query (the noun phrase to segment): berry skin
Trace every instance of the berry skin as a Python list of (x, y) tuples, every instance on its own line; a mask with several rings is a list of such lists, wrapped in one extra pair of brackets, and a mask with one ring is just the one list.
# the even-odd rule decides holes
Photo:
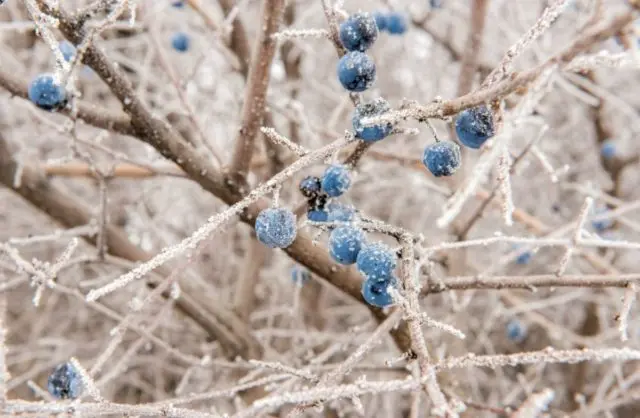
[(339, 33), (340, 40), (345, 48), (350, 51), (359, 51), (363, 52), (372, 46), (378, 36), (378, 27), (375, 19), (370, 13), (360, 12), (352, 15), (340, 24)]
[(478, 149), (491, 137), (495, 134), (494, 122), (492, 112), (484, 105), (464, 110), (458, 116), (455, 123), (455, 127), (457, 135), (461, 143), (467, 147), (474, 149)]
[(374, 12), (373, 16), (378, 29), (378, 31), (382, 31), (386, 30), (387, 22), (387, 17), (384, 13), (377, 11), (379, 12)]
[(299, 184), (299, 189), (302, 195), (310, 199), (318, 196), (321, 192), (321, 181), (319, 177), (315, 176), (306, 176)]
[(353, 220), (356, 214), (355, 212), (355, 208), (337, 203), (330, 203), (327, 208), (329, 222), (349, 222)]
[(351, 51), (344, 55), (339, 61), (337, 67), (338, 78), (343, 87), (347, 90), (353, 92), (361, 92), (371, 87), (375, 81), (376, 75), (376, 70), (375, 65), (371, 58), (362, 52), (356, 51)]
[(178, 32), (173, 35), (171, 42), (174, 49), (179, 52), (186, 52), (189, 48), (190, 44), (190, 40), (189, 36), (182, 32)]
[(64, 40), (59, 43), (59, 48), (66, 62), (70, 62), (74, 57), (76, 53), (76, 49), (74, 45), (69, 42), (65, 40)]
[(408, 27), (406, 18), (404, 14), (397, 12), (392, 12), (387, 15), (386, 22), (386, 28), (389, 33), (395, 35), (402, 35), (407, 31)]
[(367, 126), (363, 126), (361, 122), (363, 118), (379, 116), (391, 110), (390, 106), (386, 100), (382, 98), (377, 98), (371, 101), (359, 104), (354, 110), (352, 118), (352, 123), (355, 133), (356, 138), (359, 138), (366, 142), (373, 142), (381, 140), (390, 134), (393, 128), (391, 123)]
[(66, 104), (66, 93), (63, 87), (55, 79), (53, 75), (54, 74), (47, 73), (39, 75), (32, 80), (29, 86), (28, 92), (28, 96), (31, 101), (39, 107), (45, 110), (51, 111), (63, 108)]
[(311, 273), (305, 268), (298, 265), (291, 268), (291, 279), (295, 284), (302, 285), (308, 281), (311, 277)]
[(396, 254), (386, 245), (381, 242), (366, 245), (359, 251), (356, 262), (358, 270), (369, 280), (388, 280), (392, 277), (396, 264)]
[(310, 221), (317, 222), (327, 222), (328, 220), (328, 212), (322, 209), (314, 209), (310, 208), (307, 212), (307, 217)]
[(332, 258), (337, 262), (341, 264), (348, 265), (355, 263), (364, 241), (364, 233), (360, 229), (350, 225), (343, 225), (334, 229), (331, 234), (329, 240), (329, 251)]
[(256, 219), (255, 226), (256, 235), (259, 241), (271, 248), (286, 248), (292, 244), (296, 237), (296, 217), (294, 213), (287, 209), (281, 208), (270, 208), (261, 211)]
[(80, 396), (82, 389), (82, 382), (79, 374), (75, 367), (70, 363), (64, 363), (57, 366), (48, 378), (47, 387), (50, 394), (58, 399), (74, 399)]
[(435, 177), (446, 176), (451, 176), (457, 171), (461, 164), (461, 160), (460, 147), (455, 143), (447, 141), (440, 142), (437, 142), (426, 147), (423, 154), (423, 163)]
[(341, 195), (351, 186), (351, 180), (348, 169), (343, 165), (333, 165), (327, 168), (322, 178), (322, 188), (327, 195), (331, 197), (336, 197)]
[(389, 279), (385, 280), (367, 279), (363, 281), (361, 290), (364, 300), (370, 305), (382, 308), (393, 304), (393, 300), (388, 290), (390, 286), (395, 287), (397, 282), (394, 276)]
[(508, 339), (517, 343), (523, 342), (527, 335), (527, 330), (526, 325), (517, 320), (518, 319), (513, 319), (507, 323), (506, 328), (506, 335)]
[(608, 159), (613, 158), (616, 154), (616, 149), (615, 145), (612, 140), (607, 140), (602, 143), (601, 150), (601, 156), (606, 159)]

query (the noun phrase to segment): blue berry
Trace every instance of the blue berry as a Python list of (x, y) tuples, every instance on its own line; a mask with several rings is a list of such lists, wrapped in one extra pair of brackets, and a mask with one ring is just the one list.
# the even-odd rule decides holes
[(319, 177), (315, 176), (306, 176), (299, 184), (299, 189), (302, 194), (308, 198), (313, 198), (318, 196), (321, 192), (321, 181)]
[(337, 203), (330, 203), (327, 208), (328, 216), (328, 221), (333, 222), (349, 222), (353, 220), (355, 216), (355, 208)]
[(606, 159), (609, 159), (614, 157), (616, 153), (616, 148), (614, 143), (613, 140), (607, 140), (602, 143), (601, 148), (601, 156)]
[(396, 277), (392, 277), (387, 280), (367, 279), (363, 281), (361, 290), (364, 300), (370, 305), (382, 308), (393, 304), (393, 300), (391, 295), (389, 292), (389, 287), (395, 287), (397, 283)]
[(427, 146), (424, 151), (423, 156), (423, 163), (435, 177), (450, 176), (457, 171), (461, 164), (461, 160), (460, 147), (455, 143), (448, 141), (441, 141)]
[(355, 263), (364, 241), (364, 234), (361, 229), (355, 227), (350, 225), (341, 225), (333, 230), (329, 239), (329, 251), (332, 258), (337, 262), (341, 264), (347, 265)]
[(184, 1), (180, 0), (176, 1), (173, 1), (172, 3), (172, 7), (180, 9), (184, 8)]
[(305, 268), (296, 264), (291, 270), (291, 278), (293, 282), (297, 284), (302, 285), (308, 281), (311, 277), (311, 273)]
[(362, 52), (356, 51), (351, 51), (344, 55), (339, 61), (337, 66), (337, 70), (339, 81), (346, 90), (354, 92), (360, 92), (364, 91), (372, 86), (376, 77), (376, 70), (375, 65), (371, 58)]
[(66, 62), (70, 62), (74, 57), (76, 53), (76, 49), (74, 45), (69, 42), (65, 40), (64, 40), (59, 43), (59, 48)]
[[(613, 220), (610, 218), (606, 218), (599, 220), (594, 220), (591, 222), (593, 227), (596, 231), (601, 232), (612, 227), (613, 225)], [(609, 210), (605, 207), (601, 207), (594, 210), (594, 214), (597, 216), (605, 213)]]
[(57, 366), (56, 367), (48, 378), (47, 387), (50, 394), (58, 399), (74, 399), (80, 396), (82, 389), (82, 382), (79, 374), (75, 367), (70, 363), (64, 363)]
[(526, 338), (527, 334), (527, 330), (526, 325), (517, 320), (518, 319), (513, 319), (507, 323), (506, 328), (506, 335), (508, 339), (517, 343), (522, 342)]
[(516, 264), (521, 265), (525, 265), (529, 263), (533, 255), (531, 251), (528, 251), (521, 253), (516, 257), (515, 262)]
[(396, 265), (396, 254), (387, 246), (381, 242), (366, 245), (359, 251), (356, 262), (358, 270), (368, 279), (375, 280), (387, 280), (391, 278)]
[(307, 217), (310, 221), (317, 222), (326, 222), (328, 221), (328, 217), (329, 215), (327, 211), (322, 209), (314, 209), (310, 208), (307, 212)]
[(430, 4), (431, 8), (436, 9), (441, 8), (443, 3), (443, 0), (430, 0)]
[(371, 101), (359, 104), (354, 110), (352, 118), (352, 124), (355, 131), (355, 136), (367, 142), (373, 142), (378, 141), (386, 137), (392, 132), (393, 126), (391, 123), (367, 126), (363, 126), (362, 121), (363, 118), (379, 116), (391, 110), (390, 106), (386, 100), (382, 98), (377, 98)]
[(339, 33), (340, 40), (345, 48), (350, 51), (359, 51), (363, 52), (372, 46), (378, 36), (378, 27), (375, 19), (371, 14), (364, 12), (360, 12), (352, 15), (340, 24)]
[(182, 32), (178, 32), (173, 35), (172, 40), (172, 47), (177, 51), (182, 52), (186, 52), (189, 48), (190, 44), (190, 40), (189, 36)]
[(373, 14), (378, 30), (381, 31), (386, 30), (387, 22), (386, 24), (387, 20), (386, 14), (383, 13), (378, 11)]
[(53, 74), (47, 73), (36, 76), (29, 85), (28, 94), (29, 99), (40, 108), (51, 111), (63, 108), (66, 104), (66, 93), (63, 87), (55, 79)]
[(467, 147), (474, 149), (478, 149), (490, 138), (495, 134), (495, 130), (493, 116), (490, 110), (484, 105), (464, 110), (458, 116), (455, 123), (455, 127), (457, 135), (461, 143)]
[(408, 27), (407, 22), (405, 15), (399, 12), (392, 12), (387, 15), (386, 21), (386, 25), (387, 31), (391, 34), (397, 35), (401, 35), (406, 32)]
[(341, 195), (351, 186), (351, 180), (348, 169), (343, 165), (332, 165), (326, 169), (326, 170), (321, 181), (323, 191), (328, 195), (332, 197), (336, 197)]
[(294, 213), (287, 209), (283, 208), (270, 208), (261, 211), (256, 219), (255, 228), (257, 239), (265, 245), (271, 248), (286, 248), (292, 244), (296, 237), (296, 217)]

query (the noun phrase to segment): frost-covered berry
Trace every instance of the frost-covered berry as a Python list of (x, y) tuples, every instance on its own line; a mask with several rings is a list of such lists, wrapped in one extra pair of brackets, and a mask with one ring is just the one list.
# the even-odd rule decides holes
[(387, 15), (386, 20), (386, 27), (387, 31), (391, 34), (397, 35), (401, 35), (406, 32), (408, 27), (407, 22), (406, 16), (402, 13), (398, 12), (392, 12)]
[(80, 396), (82, 389), (82, 380), (76, 368), (72, 364), (67, 362), (56, 366), (56, 367), (48, 378), (47, 387), (50, 394), (58, 399), (74, 399)]
[(315, 197), (308, 199), (307, 205), (310, 211), (311, 210), (320, 210), (325, 211), (326, 209), (327, 202), (329, 198), (329, 196), (323, 191), (320, 193)]
[(177, 51), (181, 52), (185, 52), (189, 49), (190, 43), (190, 39), (188, 35), (182, 32), (178, 32), (173, 35), (171, 42), (173, 48)]
[(355, 133), (356, 138), (360, 138), (366, 142), (373, 142), (378, 141), (386, 137), (392, 132), (393, 126), (391, 123), (366, 126), (362, 125), (362, 119), (365, 118), (379, 116), (391, 110), (390, 106), (386, 100), (382, 98), (377, 98), (373, 100), (359, 104), (354, 110), (352, 118), (352, 123)]
[(378, 29), (380, 31), (386, 30), (386, 23), (387, 17), (385, 13), (378, 11), (373, 13), (373, 16)]
[(396, 265), (396, 254), (388, 246), (381, 242), (377, 242), (363, 246), (359, 253), (356, 261), (358, 270), (368, 279), (375, 280), (387, 280), (391, 278)]
[(345, 48), (350, 51), (359, 51), (363, 52), (372, 46), (378, 36), (378, 27), (375, 19), (370, 13), (360, 12), (352, 15), (340, 24), (339, 33), (340, 40)]
[(59, 48), (66, 62), (70, 62), (74, 57), (76, 53), (76, 50), (75, 46), (68, 41), (64, 40), (59, 42)]
[(333, 230), (330, 235), (329, 242), (329, 251), (332, 258), (337, 262), (341, 264), (347, 265), (355, 263), (364, 241), (364, 234), (362, 230), (351, 225), (341, 225)]
[[(603, 218), (598, 220), (594, 220), (591, 222), (592, 226), (596, 231), (601, 232), (612, 227), (614, 222), (611, 218)], [(600, 216), (608, 212), (608, 209), (605, 207), (600, 207), (593, 210), (595, 216)]]
[(296, 237), (296, 217), (294, 213), (287, 209), (283, 208), (269, 208), (260, 212), (256, 219), (255, 226), (256, 235), (259, 241), (271, 248), (286, 248), (292, 244)]
[(437, 177), (453, 175), (461, 165), (461, 160), (460, 147), (455, 143), (448, 141), (441, 141), (427, 146), (424, 151), (423, 156), (423, 163), (433, 175)]
[(327, 168), (322, 178), (321, 182), (323, 191), (328, 195), (332, 197), (336, 197), (341, 195), (351, 186), (351, 178), (348, 169), (343, 165), (336, 164)]
[(307, 217), (310, 221), (317, 222), (325, 222), (328, 220), (328, 216), (329, 216), (327, 211), (322, 209), (316, 209), (310, 208), (307, 212)]
[(337, 66), (337, 70), (339, 81), (346, 90), (354, 92), (360, 92), (364, 91), (372, 86), (376, 77), (376, 70), (375, 65), (372, 59), (364, 53), (357, 51), (351, 51), (344, 55), (339, 61)]
[(522, 342), (526, 338), (527, 334), (527, 326), (516, 319), (512, 319), (507, 323), (506, 328), (506, 335), (508, 339), (517, 343)]
[(354, 207), (350, 206), (343, 205), (339, 203), (331, 202), (327, 207), (328, 217), (328, 221), (333, 222), (348, 222), (352, 221), (355, 217), (356, 212)]
[(60, 109), (66, 105), (66, 93), (64, 89), (55, 78), (53, 74), (45, 73), (34, 78), (29, 85), (28, 94), (29, 99), (40, 108), (50, 111)]
[(615, 141), (608, 139), (610, 140), (607, 140), (602, 143), (600, 151), (601, 151), (601, 156), (606, 159), (608, 159), (613, 158), (616, 154), (616, 148), (614, 142)]
[(299, 184), (299, 189), (303, 196), (309, 198), (313, 198), (317, 196), (321, 191), (321, 181), (319, 177), (315, 176), (306, 176)]
[(394, 276), (389, 279), (381, 280), (373, 279), (369, 278), (363, 281), (361, 290), (364, 300), (370, 305), (382, 308), (393, 304), (393, 300), (389, 290), (390, 287), (395, 287), (397, 282)]
[(296, 264), (291, 270), (291, 280), (297, 284), (302, 285), (308, 281), (311, 277), (311, 273), (305, 268)]
[(455, 123), (455, 127), (457, 135), (461, 143), (467, 147), (475, 149), (479, 148), (490, 138), (495, 134), (494, 122), (492, 112), (484, 105), (464, 110), (458, 116)]

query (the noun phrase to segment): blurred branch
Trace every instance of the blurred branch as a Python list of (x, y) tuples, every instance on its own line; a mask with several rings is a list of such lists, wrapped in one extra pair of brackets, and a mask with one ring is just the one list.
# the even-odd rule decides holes
[(478, 67), (477, 61), (481, 50), (483, 34), (489, 2), (489, 0), (473, 0), (471, 6), (471, 12), (469, 33), (464, 53), (461, 58), (461, 65), (458, 83), (458, 87), (457, 92), (458, 96), (466, 94), (472, 89), (474, 76)]

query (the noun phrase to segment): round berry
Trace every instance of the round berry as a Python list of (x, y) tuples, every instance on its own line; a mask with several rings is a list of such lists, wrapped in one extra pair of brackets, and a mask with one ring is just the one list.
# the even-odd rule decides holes
[(609, 140), (604, 141), (601, 146), (601, 156), (606, 159), (610, 159), (614, 157), (616, 154), (616, 148), (614, 142), (614, 141), (609, 139)]
[(306, 176), (299, 184), (299, 189), (303, 196), (309, 198), (313, 198), (317, 197), (320, 192), (321, 194), (321, 181), (319, 177), (315, 176)]
[(189, 49), (190, 43), (190, 39), (188, 35), (182, 32), (178, 32), (173, 35), (171, 42), (173, 48), (177, 51), (181, 52), (185, 52)]
[(180, 9), (184, 8), (184, 1), (180, 0), (177, 0), (172, 2), (172, 7)]
[(317, 222), (327, 222), (328, 218), (328, 212), (324, 210), (320, 209), (314, 209), (310, 208), (307, 212), (307, 217), (310, 221)]
[(271, 248), (286, 248), (292, 244), (296, 237), (296, 217), (294, 213), (287, 209), (283, 208), (270, 208), (261, 211), (256, 219), (255, 228), (257, 239), (265, 245)]
[(512, 319), (507, 323), (506, 328), (506, 335), (508, 339), (517, 343), (522, 342), (526, 338), (527, 334), (527, 330), (526, 325), (522, 323), (516, 319)]
[(47, 385), (48, 390), (51, 395), (58, 399), (74, 399), (80, 396), (82, 389), (82, 382), (79, 374), (76, 368), (70, 363), (64, 363), (57, 366), (56, 367), (48, 378)]
[(366, 245), (359, 251), (356, 262), (358, 270), (368, 279), (375, 280), (387, 280), (391, 278), (396, 265), (396, 255), (388, 246), (381, 242)]
[(372, 86), (375, 80), (376, 74), (375, 64), (370, 57), (363, 53), (358, 51), (351, 51), (344, 55), (338, 62), (337, 70), (339, 81), (346, 90), (354, 92), (360, 92), (364, 91)]
[(364, 239), (364, 234), (361, 229), (355, 227), (350, 225), (341, 225), (333, 230), (329, 239), (329, 251), (332, 258), (337, 262), (341, 264), (347, 265), (355, 263), (362, 246)]
[(387, 280), (378, 280), (369, 278), (363, 281), (361, 290), (364, 300), (370, 305), (382, 308), (393, 304), (393, 300), (389, 290), (390, 287), (396, 287), (396, 278), (392, 277)]
[(386, 30), (387, 22), (386, 24), (387, 19), (386, 14), (383, 13), (379, 11), (378, 12), (374, 12), (373, 16), (378, 29), (380, 31)]
[(327, 209), (328, 215), (328, 221), (333, 222), (348, 222), (352, 221), (355, 217), (356, 213), (354, 207), (350, 206), (343, 205), (339, 203), (333, 203), (333, 202), (328, 205)]
[(348, 169), (343, 165), (332, 165), (326, 169), (326, 170), (321, 181), (323, 191), (329, 196), (334, 197), (340, 196), (350, 187), (351, 181)]
[(442, 7), (443, 1), (444, 0), (430, 0), (430, 7), (434, 9), (438, 9)]
[(474, 149), (478, 149), (490, 138), (495, 134), (494, 122), (492, 112), (484, 105), (464, 110), (458, 116), (455, 123), (455, 127), (457, 135), (461, 143), (467, 147)]
[(305, 268), (296, 264), (291, 270), (291, 278), (293, 282), (297, 284), (302, 285), (308, 281), (311, 277), (311, 273)]
[(433, 175), (437, 177), (453, 175), (461, 165), (461, 160), (460, 147), (455, 143), (448, 141), (441, 141), (427, 146), (424, 151), (423, 156), (423, 163)]
[(365, 118), (379, 116), (391, 110), (390, 106), (386, 100), (382, 98), (377, 98), (371, 101), (359, 104), (354, 110), (352, 118), (352, 123), (355, 133), (356, 138), (360, 138), (366, 142), (373, 142), (378, 141), (386, 137), (392, 132), (393, 126), (391, 123), (381, 124), (366, 126), (362, 125), (362, 119)]
[(374, 18), (370, 13), (360, 12), (352, 15), (340, 24), (339, 33), (340, 40), (345, 48), (350, 51), (359, 51), (363, 52), (372, 46), (378, 36), (378, 27)]
[(59, 48), (66, 62), (70, 62), (74, 57), (76, 53), (76, 50), (75, 46), (66, 40), (64, 40), (59, 43)]
[(39, 75), (33, 79), (29, 86), (28, 93), (29, 99), (40, 108), (51, 111), (63, 108), (66, 104), (66, 93), (64, 89), (55, 78), (53, 74), (46, 73)]
[(407, 22), (405, 15), (399, 12), (392, 12), (387, 15), (386, 22), (386, 27), (387, 31), (391, 34), (397, 35), (401, 35), (406, 32), (408, 27)]

